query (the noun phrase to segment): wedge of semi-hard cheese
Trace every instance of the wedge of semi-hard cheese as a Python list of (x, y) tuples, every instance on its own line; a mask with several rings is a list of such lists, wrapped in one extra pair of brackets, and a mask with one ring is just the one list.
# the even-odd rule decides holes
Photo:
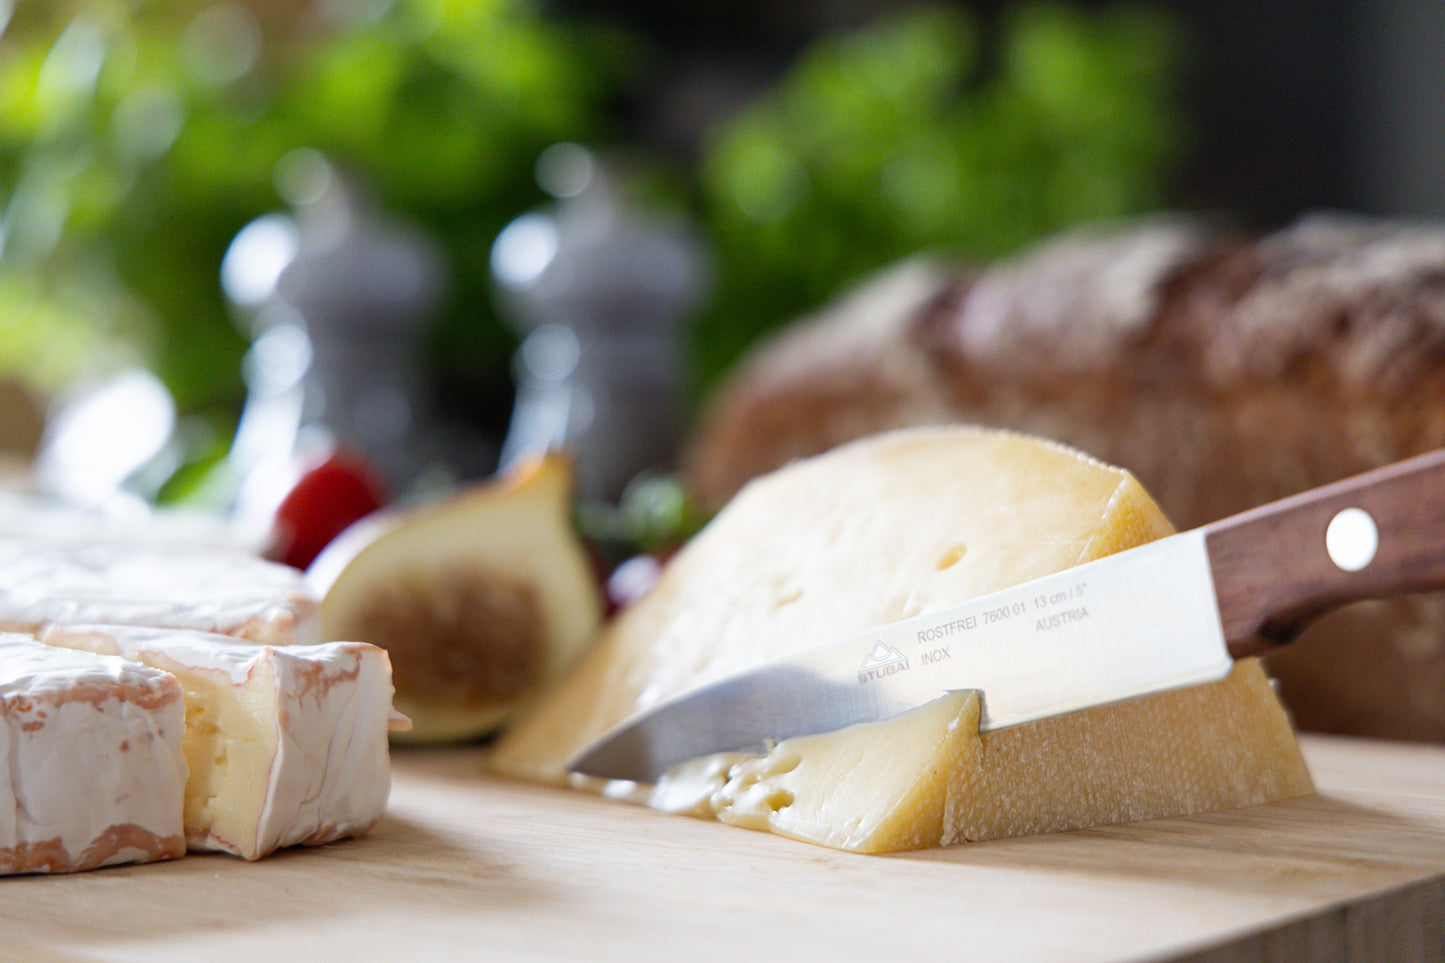
[(282, 645), (319, 640), (319, 601), (306, 589), (301, 572), (238, 550), (209, 545), (159, 541), (150, 542), (27, 535), (0, 538), (0, 629), (34, 633), (53, 623), (106, 623), (186, 628), (232, 635), (262, 644)]
[[(562, 782), (568, 760), (611, 726), (675, 694), (778, 656), (1108, 555), (1172, 531), (1159, 509), (1131, 475), (1056, 444), (1015, 434), (943, 427), (875, 435), (751, 482), (672, 562), (653, 591), (614, 621), (583, 665), (497, 744), (494, 767), (519, 777)], [(854, 851), (884, 851), (1241, 806), (1311, 791), (1311, 784), (1288, 719), (1258, 665), (1246, 663), (1223, 682), (980, 735), (975, 695), (956, 694), (889, 721), (781, 742), (767, 758), (720, 756), (679, 767), (646, 797), (658, 807), (716, 815), (724, 820)], [(573, 776), (572, 784), (625, 794), (625, 789)]]
[(366, 832), (382, 817), (390, 789), (388, 730), (394, 719), (389, 663), (385, 650), (366, 644), (345, 642), (283, 647), (259, 646), (208, 633), (123, 626), (51, 626), (41, 637), (48, 644), (119, 656), (175, 675), (185, 692), (185, 755), (191, 771), (184, 791), (186, 836), (191, 849), (225, 851), (252, 860), (283, 846), (321, 843)]
[(181, 689), (174, 676), (121, 659), (54, 649), (25, 636), (0, 634), (0, 774), (0, 874), (80, 871), (113, 864), (177, 858), (186, 852), (181, 809), (188, 767), (182, 752), (184, 712)]

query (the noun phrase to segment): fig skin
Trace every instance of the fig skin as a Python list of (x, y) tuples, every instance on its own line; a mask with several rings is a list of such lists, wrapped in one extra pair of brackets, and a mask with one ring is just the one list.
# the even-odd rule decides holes
[(590, 555), (572, 520), (573, 472), (569, 458), (549, 453), (431, 504), (376, 512), (359, 521), (333, 540), (306, 571), (307, 582), (320, 598), (323, 639), (366, 642), (388, 648), (393, 666), (396, 708), (412, 720), (412, 730), (394, 735), (396, 741), (430, 743), (463, 741), (489, 735), (563, 673), (596, 635), (604, 614), (604, 599)]

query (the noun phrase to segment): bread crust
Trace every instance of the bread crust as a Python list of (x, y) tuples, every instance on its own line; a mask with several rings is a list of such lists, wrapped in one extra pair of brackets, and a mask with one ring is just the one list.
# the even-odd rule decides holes
[[(1087, 226), (980, 270), (918, 260), (871, 280), (839, 303), (789, 325), (747, 355), (706, 406), (684, 456), (685, 474), (701, 501), (718, 506), (754, 475), (867, 433), (904, 426), (958, 422), (1014, 429), (1056, 439), (1134, 472), (1179, 528), (1193, 527), (1255, 505), (1445, 444), (1445, 227), (1320, 213), (1270, 233), (1251, 233), (1211, 219), (1177, 215)], [(1319, 731), (1445, 741), (1445, 593), (1354, 606), (1328, 617), (1268, 662), (1300, 727)]]

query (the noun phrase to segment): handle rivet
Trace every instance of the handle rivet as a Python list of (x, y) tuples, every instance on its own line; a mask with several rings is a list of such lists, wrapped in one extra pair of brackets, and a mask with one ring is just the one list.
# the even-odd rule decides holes
[(1326, 529), (1325, 543), (1328, 554), (1336, 566), (1345, 571), (1354, 572), (1364, 569), (1374, 559), (1379, 543), (1378, 530), (1375, 521), (1367, 511), (1356, 506), (1339, 511), (1331, 520)]

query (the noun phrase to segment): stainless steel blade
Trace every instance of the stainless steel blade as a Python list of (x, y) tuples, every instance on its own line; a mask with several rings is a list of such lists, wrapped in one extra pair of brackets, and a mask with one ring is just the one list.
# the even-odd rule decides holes
[(584, 752), (571, 766), (576, 771), (608, 778), (653, 782), (669, 767), (687, 759), (727, 750), (762, 751), (774, 740), (888, 718), (954, 690), (975, 689), (982, 691), (982, 729), (999, 728), (1224, 676), (1233, 662), (1225, 646), (1203, 533), (1196, 529), (970, 601), (883, 626), (740, 674), (683, 695), (631, 719)]

